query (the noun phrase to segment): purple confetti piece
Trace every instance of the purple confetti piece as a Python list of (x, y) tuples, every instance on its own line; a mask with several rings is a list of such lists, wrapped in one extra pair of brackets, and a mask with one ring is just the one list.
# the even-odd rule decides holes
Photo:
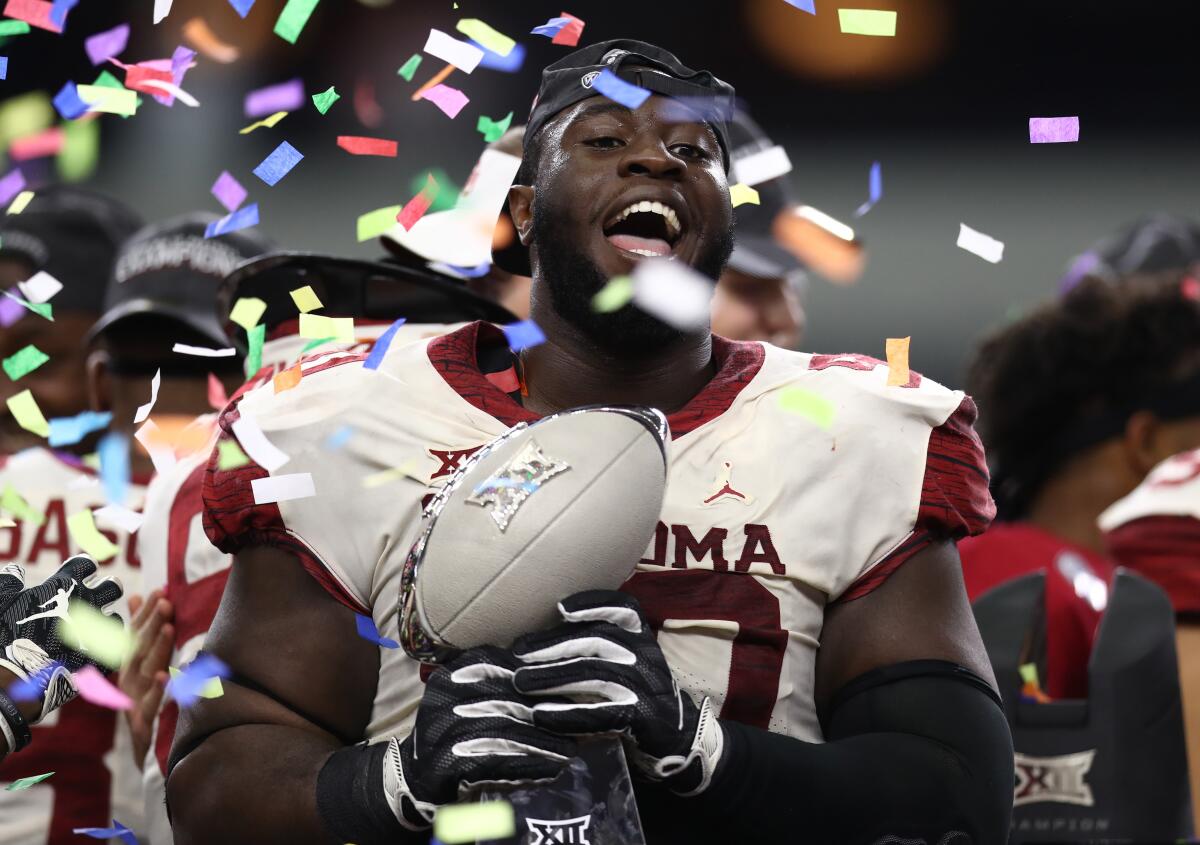
[(230, 212), (236, 211), (247, 197), (247, 190), (227, 171), (223, 171), (212, 186), (211, 192), (222, 205)]
[(366, 369), (378, 369), (398, 329), (406, 322), (405, 318), (399, 318), (377, 339), (363, 365)]
[(229, 667), (214, 655), (201, 653), (193, 661), (181, 668), (179, 673), (168, 682), (167, 690), (180, 706), (187, 707), (195, 703), (200, 697), (205, 687), (215, 678), (229, 678), (232, 673)]
[(810, 14), (816, 15), (815, 0), (785, 0), (785, 2), (794, 7)]
[(53, 99), (53, 104), (61, 116), (67, 120), (73, 120), (88, 112), (89, 106), (79, 96), (76, 85), (73, 81), (68, 81)]
[(1068, 117), (1029, 118), (1029, 137), (1030, 143), (1064, 143), (1077, 142), (1079, 137), (1079, 116), (1066, 116)]
[(259, 221), (258, 204), (254, 203), (246, 206), (220, 219), (209, 224), (206, 229), (205, 238), (216, 237), (231, 232), (257, 225)]
[(854, 217), (861, 217), (870, 210), (878, 201), (882, 196), (882, 188), (881, 163), (877, 161), (872, 164), (869, 174), (869, 193), (867, 202), (863, 203), (854, 213)]
[(1103, 262), (1097, 254), (1089, 251), (1076, 257), (1066, 272), (1059, 281), (1058, 292), (1060, 296), (1065, 295), (1071, 290), (1091, 272), (1101, 266)]
[(110, 29), (96, 34), (85, 39), (85, 50), (92, 64), (98, 65), (113, 57), (117, 56), (126, 49), (130, 33), (130, 24), (122, 24)]
[(523, 65), (526, 54), (525, 46), (517, 42), (506, 56), (501, 56), (470, 38), (470, 43), (482, 50), (484, 55), (480, 62), (478, 67), (509, 73), (517, 73)]
[(229, 0), (230, 4), (239, 15), (240, 17), (245, 18), (255, 3), (255, 0)]
[(460, 90), (443, 84), (437, 84), (420, 93), (421, 98), (434, 103), (444, 114), (453, 119), (469, 101), (468, 97)]
[(546, 340), (545, 335), (533, 320), (525, 320), (503, 325), (501, 327), (508, 341), (509, 346), (514, 352), (541, 344)]
[[(12, 325), (26, 313), (26, 309), (13, 299), (7, 296), (0, 298), (0, 327), (6, 328)], [(16, 290), (15, 288), (9, 291)]]
[(253, 171), (254, 175), (270, 186), (274, 186), (302, 160), (304, 156), (289, 143), (283, 140)]
[(651, 92), (621, 79), (609, 69), (605, 68), (595, 78), (592, 83), (592, 88), (599, 93), (632, 110), (638, 109), (649, 97)]
[(570, 23), (570, 19), (563, 17), (550, 18), (547, 23), (539, 26), (531, 30), (531, 34), (541, 35), (552, 38), (559, 33), (560, 30)]
[(0, 178), (0, 206), (7, 206), (17, 194), (26, 188), (26, 181), (23, 174), (19, 168), (15, 168), (2, 178)]
[(126, 845), (138, 845), (137, 838), (130, 829), (113, 818), (112, 827), (104, 828), (87, 827), (83, 828), (74, 828), (72, 832), (96, 839), (109, 839), (114, 837), (118, 838)]
[(305, 98), (305, 92), (302, 80), (298, 78), (286, 82), (251, 91), (247, 94), (244, 101), (244, 113), (247, 118), (256, 118), (282, 111), (294, 111), (301, 107)]
[(399, 643), (389, 638), (385, 638), (381, 636), (373, 619), (367, 616), (360, 614), (356, 614), (357, 629), (359, 636), (368, 641), (390, 649), (399, 648)]

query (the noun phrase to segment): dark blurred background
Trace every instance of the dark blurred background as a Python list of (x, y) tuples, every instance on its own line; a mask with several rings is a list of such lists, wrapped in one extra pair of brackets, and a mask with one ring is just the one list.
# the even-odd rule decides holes
[[(1152, 209), (1196, 214), (1200, 129), (1195, 102), (1197, 3), (1128, 4), (1093, 2), (990, 3), (943, 0), (847, 0), (841, 5), (898, 10), (895, 38), (842, 35), (833, 0), (816, 0), (816, 17), (778, 0), (642, 0), (493, 2), (489, 0), (322, 0), (294, 46), (271, 33), (284, 0), (258, 0), (244, 21), (225, 0), (178, 0), (163, 23), (151, 25), (153, 1), (81, 0), (61, 36), (35, 29), (0, 46), (11, 62), (2, 90), (11, 95), (43, 88), (52, 96), (67, 79), (89, 84), (97, 74), (83, 51), (84, 37), (126, 21), (134, 28), (123, 62), (170, 57), (186, 22), (198, 16), (241, 56), (227, 65), (200, 56), (182, 86), (200, 101), (201, 108), (163, 107), (147, 98), (134, 117), (101, 116), (101, 154), (90, 183), (125, 198), (151, 219), (199, 207), (224, 213), (208, 191), (222, 169), (235, 174), (261, 208), (262, 229), (289, 247), (368, 256), (378, 253), (376, 242), (356, 243), (355, 220), (363, 212), (408, 201), (431, 168), (461, 187), (484, 141), (474, 126), (479, 116), (524, 118), (535, 92), (539, 69), (568, 50), (528, 31), (565, 10), (587, 21), (581, 44), (624, 35), (657, 42), (734, 83), (760, 123), (788, 149), (794, 168), (789, 178), (802, 200), (854, 225), (870, 251), (869, 265), (857, 284), (839, 287), (814, 277), (809, 290), (809, 350), (858, 351), (882, 357), (885, 337), (912, 335), (912, 365), (932, 377), (958, 385), (971, 344), (984, 331), (1051, 295), (1070, 257), (1122, 221)], [(409, 96), (444, 63), (428, 55), (411, 83), (397, 76), (397, 69), (423, 46), (431, 26), (449, 33), (463, 16), (480, 18), (528, 48), (521, 72), (455, 72), (448, 81), (472, 99), (455, 121)], [(245, 92), (300, 76), (309, 96), (334, 85), (343, 98), (323, 117), (309, 103), (275, 127), (240, 136)], [(1077, 144), (1029, 145), (1028, 117), (1080, 115), (1081, 135)], [(269, 189), (249, 171), (283, 139), (292, 142), (306, 157), (282, 182)], [(954, 246), (961, 221), (1006, 243), (1003, 261), (995, 266)], [(339, 133), (398, 139), (399, 159), (352, 157), (335, 146)], [(860, 221), (850, 215), (866, 197), (868, 167), (882, 162), (884, 199)], [(365, 126), (356, 113), (355, 90), (362, 102), (377, 101), (379, 123)], [(22, 165), (33, 181), (40, 166)]]

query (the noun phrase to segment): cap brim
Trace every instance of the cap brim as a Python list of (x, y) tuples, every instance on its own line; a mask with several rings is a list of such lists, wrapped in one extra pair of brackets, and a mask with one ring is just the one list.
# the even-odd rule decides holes
[(205, 338), (223, 347), (228, 346), (229, 340), (215, 314), (211, 315), (199, 314), (170, 306), (147, 298), (139, 298), (126, 301), (110, 309), (92, 326), (85, 338), (85, 343), (90, 343), (100, 335), (122, 322), (131, 318), (151, 315), (168, 319), (194, 330)]

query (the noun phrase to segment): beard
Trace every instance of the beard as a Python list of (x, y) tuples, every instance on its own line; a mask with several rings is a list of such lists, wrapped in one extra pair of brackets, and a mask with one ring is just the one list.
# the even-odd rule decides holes
[[(533, 242), (537, 244), (537, 259), (540, 283), (545, 285), (554, 311), (598, 349), (614, 358), (635, 359), (656, 353), (684, 339), (688, 333), (660, 320), (637, 307), (631, 302), (612, 312), (597, 312), (593, 306), (593, 299), (610, 280), (573, 242), (570, 232), (569, 215), (546, 202), (534, 203), (532, 227)], [(716, 238), (702, 240), (698, 259), (693, 268), (715, 282), (723, 270), (733, 250), (734, 236), (731, 227)]]

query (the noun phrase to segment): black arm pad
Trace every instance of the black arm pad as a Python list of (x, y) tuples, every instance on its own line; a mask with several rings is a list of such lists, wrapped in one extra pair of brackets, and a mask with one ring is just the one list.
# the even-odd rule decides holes
[(945, 661), (913, 661), (870, 672), (851, 682), (835, 699), (826, 728), (826, 744), (808, 743), (723, 720), (726, 746), (712, 785), (700, 796), (688, 800), (648, 786), (638, 789), (639, 809), (651, 843), (785, 842), (857, 845), (894, 841), (889, 837), (932, 845), (1001, 845), (1007, 841), (1013, 796), (1014, 774), (1011, 734), (996, 693), (973, 672)]
[(383, 784), (384, 757), (387, 746), (387, 742), (371, 745), (360, 745), (341, 749), (331, 756), (318, 774), (317, 791), (318, 811), (333, 842), (363, 845), (416, 845), (430, 842), (430, 833), (408, 831), (399, 824), (387, 801)]

